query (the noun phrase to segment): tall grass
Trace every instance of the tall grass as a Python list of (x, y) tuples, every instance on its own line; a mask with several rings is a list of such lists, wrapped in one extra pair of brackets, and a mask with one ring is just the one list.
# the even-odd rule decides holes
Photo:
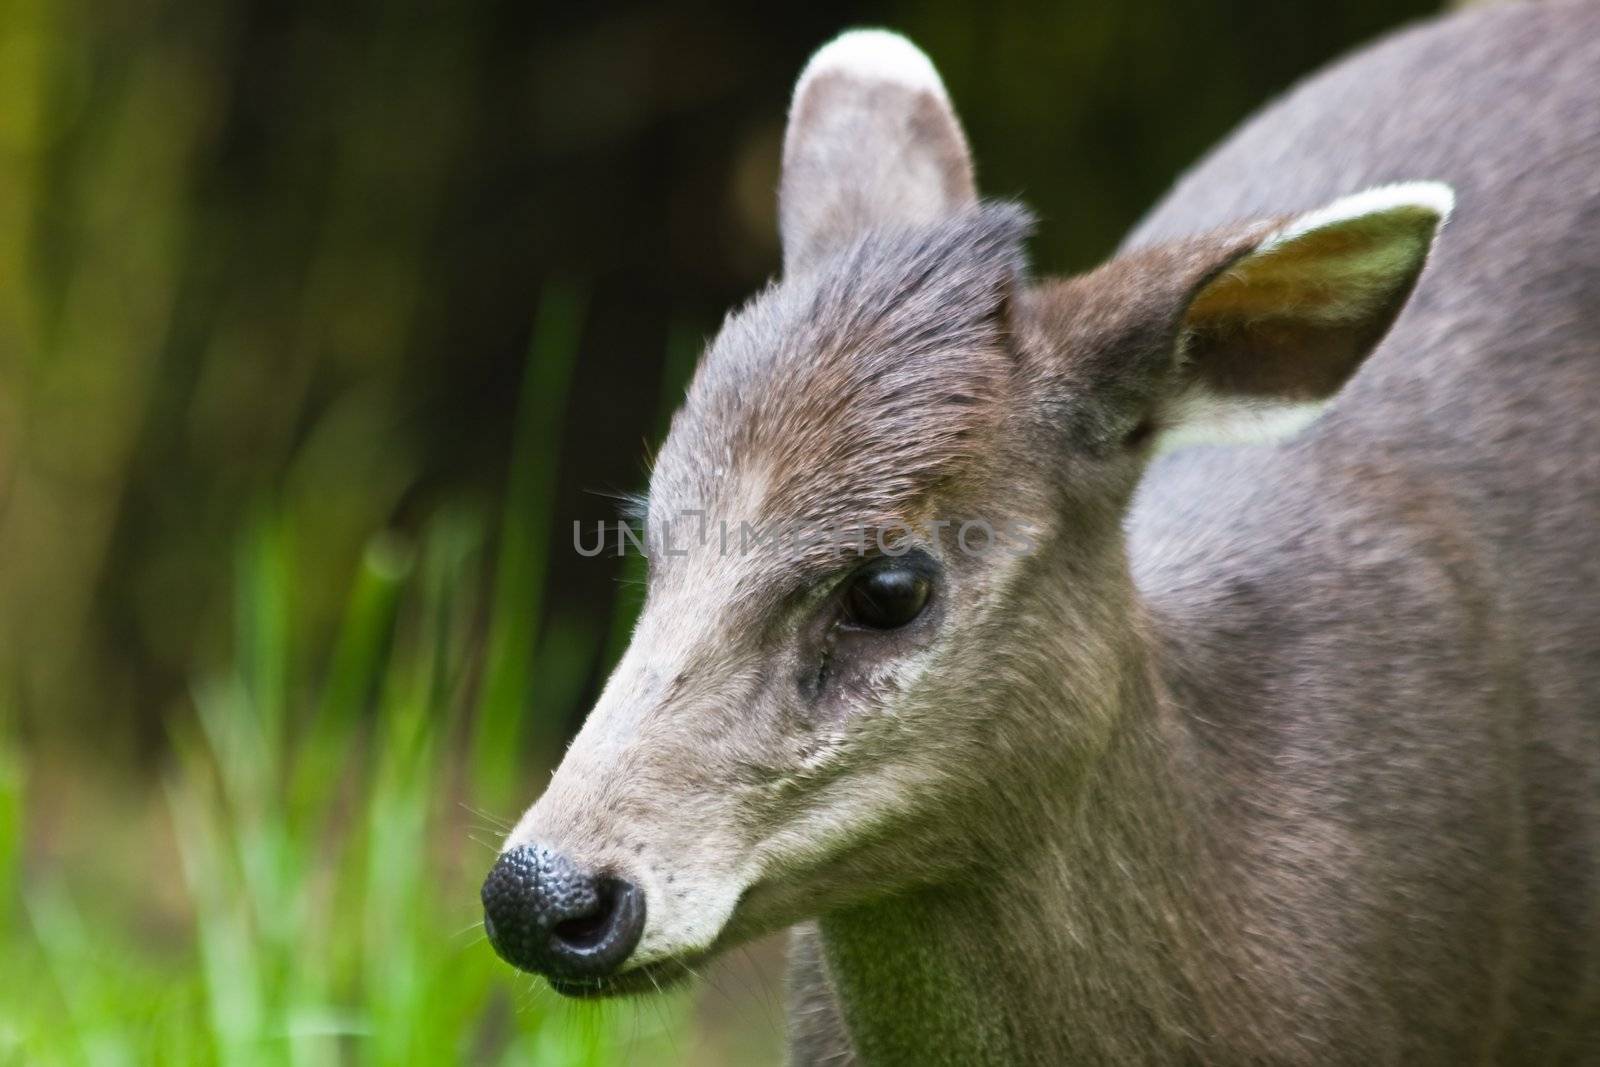
[[(530, 737), (552, 736), (551, 718), (568, 713), (575, 687), (539, 685), (539, 664), (572, 658), (572, 635), (536, 629), (553, 471), (553, 431), (576, 342), (581, 298), (560, 289), (544, 298), (532, 348), (507, 513), (491, 540), (485, 516), (445, 507), (414, 538), (374, 535), (351, 583), (339, 635), (325, 657), (295, 649), (295, 599), (305, 577), (292, 531), (271, 505), (263, 505), (238, 541), (232, 664), (196, 679), (192, 714), (175, 722), (164, 798), (188, 902), (188, 928), (151, 935), (86, 878), (66, 883), (43, 872), (22, 877), (23, 762), (0, 733), (0, 1062), (55, 1063), (397, 1064), (472, 1063), (602, 1064), (684, 1062), (685, 999), (593, 1007), (571, 1005), (498, 961), (483, 940), (476, 889), (514, 812), (540, 777), (525, 766)], [(478, 603), (493, 540), (491, 604)], [(488, 638), (475, 642), (476, 620), (488, 615)]]

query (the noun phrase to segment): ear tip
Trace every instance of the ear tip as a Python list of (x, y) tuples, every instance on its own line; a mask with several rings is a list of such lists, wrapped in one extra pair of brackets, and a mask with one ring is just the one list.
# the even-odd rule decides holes
[(1456, 196), (1454, 188), (1445, 182), (1434, 180), (1419, 180), (1380, 187), (1371, 191), (1376, 194), (1388, 194), (1395, 206), (1412, 206), (1424, 208), (1437, 216), (1440, 225), (1447, 221), (1455, 208)]
[(1414, 217), (1421, 216), (1431, 234), (1437, 232), (1449, 218), (1454, 209), (1456, 197), (1453, 187), (1443, 182), (1431, 180), (1420, 180), (1376, 186), (1341, 198), (1321, 208), (1296, 217), (1264, 239), (1258, 249), (1263, 252), (1296, 240), (1313, 231), (1367, 217), (1394, 216), (1403, 213)]
[(1453, 187), (1445, 182), (1434, 180), (1416, 180), (1376, 186), (1343, 198), (1324, 208), (1321, 213), (1333, 217), (1353, 218), (1363, 215), (1378, 214), (1402, 210), (1421, 210), (1436, 217), (1436, 225), (1442, 225), (1451, 215), (1455, 207), (1456, 197)]
[(926, 90), (944, 101), (947, 96), (942, 80), (928, 56), (903, 35), (885, 29), (858, 29), (844, 32), (820, 48), (808, 61), (797, 82), (795, 93), (797, 100), (810, 81), (826, 73), (844, 73), (869, 81), (886, 81), (900, 84), (915, 90)]

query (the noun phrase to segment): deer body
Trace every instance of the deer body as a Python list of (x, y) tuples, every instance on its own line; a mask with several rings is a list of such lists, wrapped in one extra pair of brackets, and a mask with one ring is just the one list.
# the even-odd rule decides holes
[[(892, 64), (824, 50), (797, 91), (784, 162), (785, 282), (731, 322), (705, 361), (651, 483), (651, 525), (675, 523), (667, 503), (694, 499), (716, 514), (824, 509), (875, 515), (1018, 514), (1041, 532), (1021, 555), (971, 563), (938, 535), (917, 542), (915, 568), (878, 560), (813, 593), (749, 608), (780, 565), (700, 557), (660, 568), (634, 645), (549, 790), (508, 841), (508, 854), (535, 841), (641, 882), (649, 906), (628, 963), (563, 991), (621, 992), (765, 930), (795, 923), (791, 1043), (796, 1063), (1600, 1063), (1600, 93), (1600, 7), (1572, 5), (1480, 11), (1401, 34), (1307, 82), (1252, 121), (1182, 180), (1101, 272), (1022, 288), (1011, 241), (1027, 222), (975, 203), (960, 128), (919, 53), (873, 38)], [(854, 159), (848, 145), (884, 125), (911, 146), (904, 167)], [(1280, 428), (1315, 419), (1272, 445), (1221, 444), (1238, 420)], [(921, 593), (908, 615), (850, 590)], [(1461, 205), (1421, 269), (1450, 194), (1418, 177), (1452, 186)], [(897, 436), (854, 438), (865, 409)], [(766, 440), (797, 437), (810, 468)], [(757, 390), (754, 416), (720, 399)]]

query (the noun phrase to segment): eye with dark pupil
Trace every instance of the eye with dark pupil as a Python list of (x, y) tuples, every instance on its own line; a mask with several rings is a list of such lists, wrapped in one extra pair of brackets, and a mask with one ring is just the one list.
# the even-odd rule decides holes
[(925, 575), (909, 567), (887, 566), (868, 570), (853, 579), (846, 593), (845, 606), (848, 621), (862, 627), (881, 630), (894, 629), (908, 624), (920, 614), (929, 597), (930, 583)]

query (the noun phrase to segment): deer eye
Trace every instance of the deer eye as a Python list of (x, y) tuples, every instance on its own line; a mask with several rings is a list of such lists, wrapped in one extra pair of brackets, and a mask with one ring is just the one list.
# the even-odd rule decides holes
[(891, 630), (903, 627), (918, 617), (929, 599), (931, 584), (925, 571), (896, 560), (884, 560), (869, 565), (851, 579), (844, 598), (845, 620), (852, 625), (875, 630)]

